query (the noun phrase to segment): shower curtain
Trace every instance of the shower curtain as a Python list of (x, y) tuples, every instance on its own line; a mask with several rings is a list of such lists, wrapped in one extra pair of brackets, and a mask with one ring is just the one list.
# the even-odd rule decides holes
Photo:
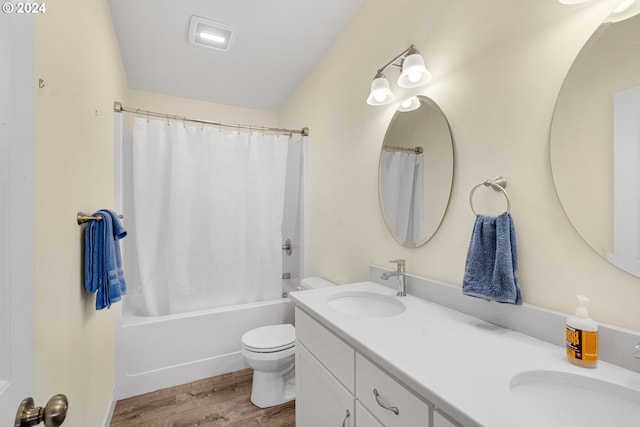
[(278, 298), (282, 295), (282, 229), (288, 147), (288, 136), (238, 132), (137, 118), (134, 122), (133, 137), (133, 200), (137, 265), (141, 288), (149, 315), (169, 314)]
[(382, 202), (385, 218), (397, 237), (404, 242), (416, 243), (424, 238), (424, 157), (422, 153), (419, 154), (385, 150), (382, 154), (380, 183)]

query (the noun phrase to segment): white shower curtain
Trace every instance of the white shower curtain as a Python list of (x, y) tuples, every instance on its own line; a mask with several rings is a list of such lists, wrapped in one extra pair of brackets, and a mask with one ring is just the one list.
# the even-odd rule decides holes
[(397, 237), (404, 242), (415, 243), (424, 239), (424, 157), (422, 153), (418, 154), (384, 150), (382, 154), (381, 171), (380, 181), (382, 202), (385, 218)]
[(134, 123), (133, 140), (133, 187), (136, 232), (135, 237), (141, 288), (149, 315), (158, 315), (279, 298), (282, 292), (282, 227), (288, 143), (288, 137), (187, 126), (181, 124), (137, 118)]

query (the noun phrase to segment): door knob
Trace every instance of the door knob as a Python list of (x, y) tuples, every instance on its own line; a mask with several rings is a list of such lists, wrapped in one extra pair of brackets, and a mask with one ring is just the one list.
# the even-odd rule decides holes
[(66, 417), (68, 406), (68, 402), (67, 397), (63, 394), (56, 394), (47, 403), (45, 407), (34, 407), (34, 400), (30, 397), (23, 400), (18, 409), (13, 427), (29, 427), (34, 426), (44, 421), (45, 427), (59, 427), (64, 421)]

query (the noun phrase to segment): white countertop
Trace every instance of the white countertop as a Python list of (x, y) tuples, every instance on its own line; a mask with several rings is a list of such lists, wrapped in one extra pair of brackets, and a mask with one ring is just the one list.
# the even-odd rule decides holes
[(372, 282), (361, 282), (353, 284), (289, 293), (290, 297), (296, 305), (410, 388), (465, 426), (511, 427), (550, 426), (535, 410), (523, 409), (521, 398), (511, 392), (510, 381), (518, 373), (535, 370), (567, 372), (602, 380), (640, 391), (640, 374), (602, 361), (593, 369), (580, 368), (567, 361), (564, 348), (497, 326), (476, 318), (410, 295), (401, 299), (407, 308), (401, 314), (389, 317), (367, 317), (351, 315), (334, 310), (327, 303), (327, 298), (336, 293), (353, 290), (375, 292), (386, 295), (395, 295), (395, 290)]

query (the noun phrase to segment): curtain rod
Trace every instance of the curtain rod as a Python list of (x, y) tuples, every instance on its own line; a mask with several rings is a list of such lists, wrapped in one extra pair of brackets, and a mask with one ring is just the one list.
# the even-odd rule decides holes
[(123, 106), (121, 102), (115, 101), (114, 104), (114, 112), (129, 112), (149, 116), (180, 121), (185, 121), (216, 126), (221, 126), (239, 129), (243, 129), (265, 131), (287, 134), (299, 134), (303, 136), (309, 136), (309, 128), (305, 127), (299, 130), (258, 126), (254, 126), (238, 124), (228, 124), (198, 119), (189, 118), (176, 115), (172, 115), (145, 110), (128, 108)]
[(387, 150), (388, 151), (411, 152), (412, 153), (419, 154), (423, 153), (423, 148), (419, 146), (414, 148), (400, 147), (387, 145), (383, 145), (383, 149)]

